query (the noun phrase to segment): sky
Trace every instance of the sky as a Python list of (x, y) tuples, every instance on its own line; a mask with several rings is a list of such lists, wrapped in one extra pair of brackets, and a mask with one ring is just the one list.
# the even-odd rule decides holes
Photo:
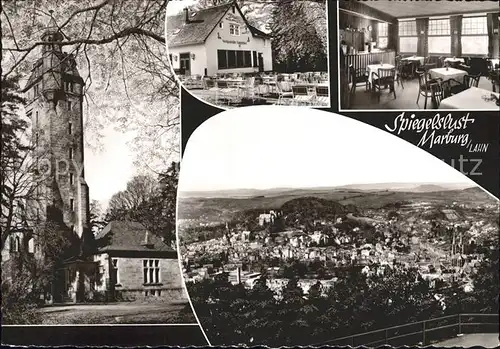
[(387, 132), (355, 120), (332, 113), (305, 108), (268, 106), (262, 107), (233, 109), (210, 118), (195, 131), (188, 142), (181, 165), (179, 184), (179, 191), (211, 191), (235, 189), (263, 189), (289, 187), (311, 187), (336, 186), (352, 184), (397, 183), (474, 183), (449, 165), (423, 150)]
[(98, 200), (104, 211), (112, 195), (126, 188), (126, 184), (136, 172), (134, 164), (134, 154), (130, 149), (127, 143), (133, 138), (134, 134), (121, 132), (115, 130), (113, 125), (108, 125), (102, 132), (102, 137), (100, 140), (102, 146), (101, 149), (96, 149), (85, 146), (85, 179), (89, 187), (90, 200)]

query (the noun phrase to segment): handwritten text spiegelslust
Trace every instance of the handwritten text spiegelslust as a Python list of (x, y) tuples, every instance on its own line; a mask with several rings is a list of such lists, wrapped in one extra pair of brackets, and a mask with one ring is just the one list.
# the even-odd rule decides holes
[[(456, 131), (462, 131), (466, 130), (469, 124), (474, 123), (474, 119), (470, 117), (469, 113), (459, 118), (454, 117), (449, 113), (445, 115), (437, 114), (430, 118), (424, 117), (419, 118), (414, 114), (406, 115), (404, 111), (395, 118), (393, 126), (385, 125), (387, 130), (398, 135), (406, 131), (413, 131), (417, 133), (423, 133), (422, 137), (417, 145), (421, 147), (427, 146), (431, 148), (435, 145), (457, 144), (461, 146), (468, 146), (470, 142), (468, 133), (464, 132), (457, 133)], [(439, 131), (445, 131), (441, 135)]]

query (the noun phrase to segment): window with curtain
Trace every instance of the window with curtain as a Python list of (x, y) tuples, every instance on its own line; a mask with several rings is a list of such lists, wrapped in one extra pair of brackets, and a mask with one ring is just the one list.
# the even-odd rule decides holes
[(418, 42), (416, 20), (412, 20), (410, 21), (401, 21), (398, 23), (399, 31), (399, 51), (406, 53), (417, 53), (417, 44)]
[(383, 23), (379, 22), (378, 25), (378, 40), (377, 44), (378, 48), (387, 48), (388, 44), (388, 23)]
[(429, 19), (428, 42), (428, 50), (429, 54), (450, 54), (451, 50), (451, 41), (450, 18), (444, 19)]
[(488, 55), (488, 43), (487, 16), (481, 16), (479, 17), (464, 17), (462, 20), (461, 36), (462, 52), (464, 54), (473, 54)]

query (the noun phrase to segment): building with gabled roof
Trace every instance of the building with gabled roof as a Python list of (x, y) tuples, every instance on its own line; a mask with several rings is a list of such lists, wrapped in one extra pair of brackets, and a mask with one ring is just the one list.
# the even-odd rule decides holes
[(248, 73), (268, 71), (273, 71), (271, 44), (271, 36), (249, 24), (249, 23), (236, 2), (231, 2), (224, 4), (204, 9), (194, 12), (187, 8), (180, 14), (167, 17), (167, 40), (169, 55), (174, 70), (180, 75), (189, 75), (212, 76), (216, 74), (233, 73)]
[(172, 248), (160, 238), (150, 233), (141, 223), (129, 221), (112, 221), (96, 235), (95, 240), (96, 251), (93, 260), (99, 264), (99, 275), (95, 290), (103, 293), (107, 299), (121, 299), (130, 300), (139, 299), (150, 296), (166, 298), (182, 298), (183, 290), (176, 250)]

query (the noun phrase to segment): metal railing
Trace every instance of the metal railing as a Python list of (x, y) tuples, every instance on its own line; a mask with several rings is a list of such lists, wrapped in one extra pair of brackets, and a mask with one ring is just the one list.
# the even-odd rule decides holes
[[(321, 343), (319, 345), (329, 344), (357, 346), (378, 346), (386, 344), (395, 346), (404, 345), (427, 345), (439, 341), (446, 340), (465, 333), (492, 332), (498, 332), (499, 320), (499, 314), (469, 314), (465, 313), (445, 316), (381, 329), (338, 338)], [(478, 319), (487, 319), (488, 321), (478, 321)], [(489, 320), (489, 318), (493, 318), (495, 322)]]

